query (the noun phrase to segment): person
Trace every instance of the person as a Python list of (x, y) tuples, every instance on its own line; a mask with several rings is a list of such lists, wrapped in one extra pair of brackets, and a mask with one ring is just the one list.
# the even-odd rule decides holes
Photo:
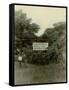
[(22, 55), (20, 55), (22, 54), (18, 55), (19, 66), (21, 69), (22, 65)]

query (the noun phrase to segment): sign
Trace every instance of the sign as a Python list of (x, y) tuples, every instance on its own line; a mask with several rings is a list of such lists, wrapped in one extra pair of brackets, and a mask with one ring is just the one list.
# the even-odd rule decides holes
[(43, 43), (39, 42), (37, 42), (39, 43), (35, 42), (31, 45), (33, 46), (33, 50), (47, 50), (48, 46), (48, 43), (42, 42)]

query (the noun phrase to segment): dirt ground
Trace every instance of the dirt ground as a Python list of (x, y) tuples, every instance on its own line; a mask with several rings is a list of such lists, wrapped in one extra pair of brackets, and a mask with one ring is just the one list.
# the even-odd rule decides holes
[(15, 62), (15, 85), (26, 84), (30, 84), (43, 83), (47, 83), (62, 82), (66, 82), (66, 64), (58, 63), (60, 64), (52, 64), (46, 65), (42, 66), (44, 65), (40, 65), (26, 64), (22, 63), (22, 67), (19, 67), (19, 63), (17, 62)]

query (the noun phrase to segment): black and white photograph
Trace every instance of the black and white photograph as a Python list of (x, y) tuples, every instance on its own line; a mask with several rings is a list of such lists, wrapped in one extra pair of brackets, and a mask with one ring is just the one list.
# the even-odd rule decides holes
[(15, 27), (12, 34), (14, 35), (13, 49), (14, 47), (13, 53), (14, 61), (13, 59), (14, 71), (14, 85), (24, 85), (41, 84), (59, 83), (63, 83), (67, 82), (67, 62), (66, 55), (67, 49), (66, 51), (67, 46), (66, 42), (67, 38), (66, 37), (67, 33), (66, 26), (67, 28), (66, 12), (67, 14), (66, 9), (68, 8), (60, 6), (50, 6), (32, 5), (21, 5), (15, 4), (14, 7), (14, 27)]

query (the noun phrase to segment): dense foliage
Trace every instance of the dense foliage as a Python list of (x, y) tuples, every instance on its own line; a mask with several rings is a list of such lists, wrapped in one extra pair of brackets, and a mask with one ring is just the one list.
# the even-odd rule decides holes
[[(54, 24), (52, 28), (50, 28), (46, 29), (43, 35), (39, 37), (34, 34), (38, 32), (40, 28), (39, 25), (35, 24), (37, 23), (32, 23), (32, 19), (28, 19), (26, 15), (26, 14), (21, 11), (17, 11), (15, 14), (15, 28), (16, 32), (15, 39), (15, 51), (16, 55), (20, 54), (21, 52), (22, 56), (25, 54), (25, 56), (27, 57), (23, 58), (23, 62), (25, 62), (25, 61), (29, 63), (38, 64), (43, 64), (56, 63), (63, 59), (62, 52), (64, 49), (66, 42), (65, 43), (66, 39), (65, 41), (66, 33), (66, 26), (64, 22)], [(49, 44), (48, 50), (44, 51), (33, 51), (32, 46), (32, 44), (34, 41), (39, 42), (48, 42)]]

